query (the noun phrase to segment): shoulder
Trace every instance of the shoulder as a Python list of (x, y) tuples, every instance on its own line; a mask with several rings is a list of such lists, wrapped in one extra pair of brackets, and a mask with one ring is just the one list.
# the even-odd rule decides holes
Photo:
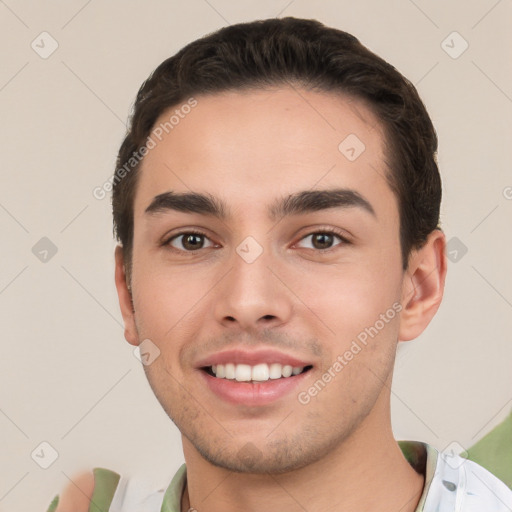
[(52, 501), (46, 512), (64, 512), (68, 511), (81, 512), (88, 512), (90, 503), (94, 490), (94, 475), (93, 471), (88, 471), (74, 475), (67, 484), (60, 495), (57, 495)]
[(164, 496), (165, 489), (154, 490), (149, 482), (138, 479), (126, 478), (111, 470), (97, 467), (91, 471), (82, 473), (70, 481), (60, 496), (56, 496), (46, 512), (89, 512), (93, 503), (95, 511), (106, 512), (110, 510), (115, 510), (119, 512), (129, 512), (136, 509), (142, 504), (146, 512), (159, 512)]
[(508, 486), (487, 470), (475, 462), (466, 459), (452, 453), (440, 452), (438, 456), (434, 476), (431, 482), (424, 508), (425, 512), (441, 510), (468, 512), (480, 512), (486, 510), (496, 512), (510, 512), (512, 508), (512, 491)]

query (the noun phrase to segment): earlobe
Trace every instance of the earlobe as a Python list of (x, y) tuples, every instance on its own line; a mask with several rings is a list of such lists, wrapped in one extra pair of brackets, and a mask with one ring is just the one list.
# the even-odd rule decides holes
[(125, 327), (124, 335), (126, 340), (131, 344), (138, 347), (139, 343), (135, 322), (132, 298), (132, 294), (129, 288), (127, 281), (124, 262), (123, 246), (118, 245), (115, 250), (115, 283), (117, 291), (119, 303)]
[(414, 251), (410, 257), (408, 269), (405, 274), (402, 292), (402, 307), (399, 335), (399, 341), (408, 341), (417, 337), (423, 332), (434, 316), (440, 305), (443, 295), (447, 268), (445, 252), (446, 243), (445, 234), (439, 229), (435, 229), (428, 237), (426, 242), (422, 248)]

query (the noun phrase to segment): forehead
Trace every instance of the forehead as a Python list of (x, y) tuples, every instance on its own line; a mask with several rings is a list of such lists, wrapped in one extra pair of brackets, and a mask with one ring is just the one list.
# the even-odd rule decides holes
[(345, 187), (358, 192), (377, 203), (394, 197), (386, 182), (385, 139), (381, 124), (371, 110), (360, 100), (333, 93), (315, 92), (289, 86), (272, 89), (231, 91), (216, 94), (195, 96), (194, 101), (175, 106), (163, 113), (155, 124), (151, 137), (155, 144), (142, 161), (135, 202), (135, 217), (141, 215), (154, 197), (168, 191), (208, 193), (220, 198), (236, 213), (249, 212), (256, 215), (277, 197), (283, 197), (296, 191)]

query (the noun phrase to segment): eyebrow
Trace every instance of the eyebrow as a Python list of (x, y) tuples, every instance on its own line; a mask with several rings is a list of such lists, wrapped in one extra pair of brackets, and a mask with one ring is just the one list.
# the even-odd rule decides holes
[[(303, 214), (335, 208), (347, 209), (352, 208), (358, 208), (376, 217), (376, 213), (370, 202), (354, 190), (341, 188), (333, 189), (300, 191), (283, 198), (279, 198), (271, 204), (268, 210), (270, 220), (276, 220), (283, 217)], [(231, 216), (229, 209), (223, 201), (209, 194), (194, 192), (179, 193), (170, 191), (157, 195), (145, 210), (145, 214), (159, 214), (174, 211), (211, 216), (224, 220)]]

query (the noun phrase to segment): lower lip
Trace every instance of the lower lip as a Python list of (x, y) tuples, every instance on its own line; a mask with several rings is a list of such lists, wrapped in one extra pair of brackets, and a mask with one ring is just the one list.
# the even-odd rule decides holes
[(235, 380), (214, 377), (201, 369), (200, 372), (210, 390), (222, 399), (230, 403), (237, 405), (259, 406), (269, 404), (283, 397), (289, 393), (303, 381), (311, 370), (300, 374), (286, 378), (274, 379), (256, 383), (250, 382), (239, 382)]

